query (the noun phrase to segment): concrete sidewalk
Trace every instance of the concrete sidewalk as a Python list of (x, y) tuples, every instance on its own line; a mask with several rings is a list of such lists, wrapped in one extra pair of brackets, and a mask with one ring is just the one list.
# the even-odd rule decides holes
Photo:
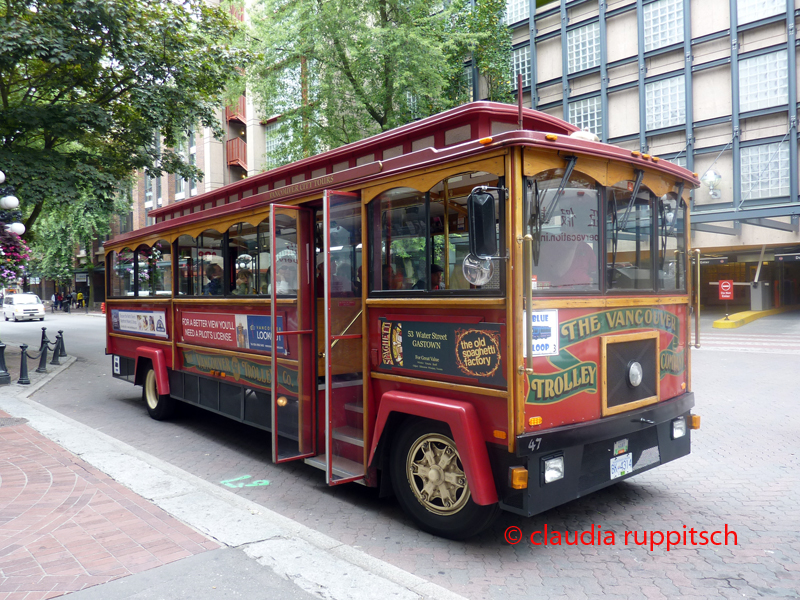
[(458, 599), (458, 595), (207, 482), (35, 402), (28, 397), (76, 360), (72, 358), (26, 386), (14, 384), (0, 388), (0, 600), (51, 598), (71, 592), (76, 600), (211, 598), (321, 598), (341, 600), (368, 598), (416, 599), (421, 598)]

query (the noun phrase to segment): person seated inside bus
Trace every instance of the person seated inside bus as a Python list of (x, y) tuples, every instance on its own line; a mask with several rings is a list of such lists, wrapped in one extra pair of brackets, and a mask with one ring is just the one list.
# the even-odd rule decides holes
[(351, 282), (353, 293), (356, 297), (361, 297), (362, 287), (362, 266), (359, 266), (356, 270), (355, 275)]
[(552, 289), (565, 288), (569, 290), (587, 290), (596, 289), (598, 281), (597, 255), (592, 247), (585, 241), (561, 241), (557, 242), (542, 242), (541, 251), (538, 267), (533, 267), (533, 273), (537, 280), (537, 289)]
[(296, 293), (297, 287), (293, 276), (292, 269), (289, 265), (284, 264), (278, 268), (276, 279), (276, 294), (281, 295), (292, 295)]
[(252, 274), (249, 269), (240, 269), (237, 274), (236, 285), (232, 293), (236, 295), (250, 295), (252, 292), (250, 281)]
[(204, 295), (222, 295), (222, 284), (223, 270), (221, 266), (215, 263), (213, 263), (207, 266), (205, 273), (208, 281), (203, 290)]
[[(442, 289), (442, 278), (443, 268), (436, 264), (431, 265), (431, 290)], [(426, 289), (426, 281), (423, 279), (419, 279), (411, 289), (422, 290)]]

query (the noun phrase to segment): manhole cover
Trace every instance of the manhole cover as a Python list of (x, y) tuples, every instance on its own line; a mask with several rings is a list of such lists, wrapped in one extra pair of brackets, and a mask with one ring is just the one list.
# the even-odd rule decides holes
[(15, 418), (9, 417), (7, 418), (0, 418), (0, 427), (14, 426), (24, 424), (28, 422), (28, 420), (24, 418)]

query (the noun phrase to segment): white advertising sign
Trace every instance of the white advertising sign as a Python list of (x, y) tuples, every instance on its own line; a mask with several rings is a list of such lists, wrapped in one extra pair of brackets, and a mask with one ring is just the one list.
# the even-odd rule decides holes
[[(530, 356), (550, 356), (559, 354), (558, 309), (542, 310), (532, 311), (531, 316), (532, 339)], [(528, 349), (523, 347), (523, 356), (528, 357)], [(523, 324), (528, 315), (523, 310)], [(526, 335), (523, 329), (522, 336)]]
[(111, 311), (112, 321), (112, 326), (114, 331), (167, 338), (165, 311), (149, 311), (117, 310), (115, 309)]

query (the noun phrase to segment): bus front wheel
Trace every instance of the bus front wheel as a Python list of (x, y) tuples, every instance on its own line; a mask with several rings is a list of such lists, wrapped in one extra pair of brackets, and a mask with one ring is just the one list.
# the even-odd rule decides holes
[(175, 400), (168, 394), (159, 394), (155, 372), (151, 365), (149, 366), (144, 377), (143, 390), (143, 398), (146, 404), (148, 413), (150, 417), (156, 420), (165, 420), (173, 415), (175, 408)]
[(472, 498), (461, 459), (448, 427), (441, 422), (431, 421), (414, 421), (403, 428), (393, 444), (390, 467), (394, 491), (403, 509), (416, 523), (420, 528), (435, 535), (452, 539), (463, 539), (475, 535), (489, 526), (500, 512), (497, 504), (486, 506), (477, 505)]

